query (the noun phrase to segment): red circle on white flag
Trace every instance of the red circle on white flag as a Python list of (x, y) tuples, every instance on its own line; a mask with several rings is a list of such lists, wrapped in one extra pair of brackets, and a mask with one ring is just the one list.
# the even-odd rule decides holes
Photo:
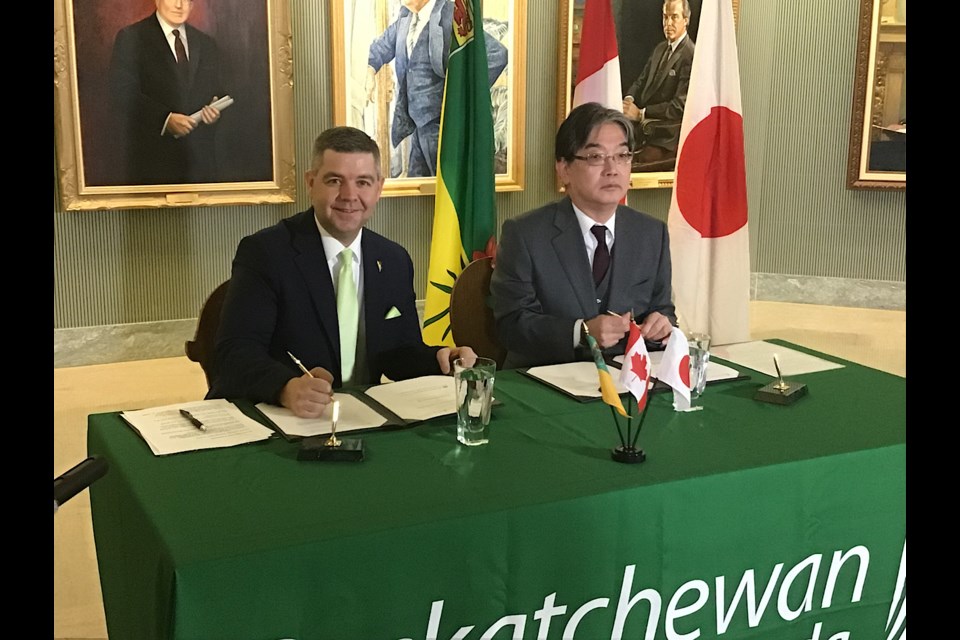
[(704, 237), (715, 238), (729, 235), (747, 224), (747, 206), (742, 115), (725, 107), (712, 107), (709, 115), (696, 124), (686, 137), (678, 162), (675, 176), (677, 205), (684, 219)]

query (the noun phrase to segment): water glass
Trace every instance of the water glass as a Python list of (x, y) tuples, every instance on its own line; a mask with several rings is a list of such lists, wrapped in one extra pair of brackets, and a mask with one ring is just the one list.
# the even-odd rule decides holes
[(496, 369), (496, 362), (492, 359), (477, 357), (473, 365), (467, 366), (460, 358), (453, 362), (456, 399), (457, 427), (457, 438), (460, 443), (469, 446), (483, 445), (489, 442), (489, 426)]
[(705, 388), (707, 380), (707, 371), (709, 360), (709, 350), (698, 347), (690, 340), (689, 345), (690, 387), (690, 400), (691, 410), (702, 409), (702, 405), (698, 405), (697, 401), (703, 392)]

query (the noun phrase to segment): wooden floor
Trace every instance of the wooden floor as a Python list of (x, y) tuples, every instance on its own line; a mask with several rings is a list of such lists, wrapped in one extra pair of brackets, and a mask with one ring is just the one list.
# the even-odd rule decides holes
[[(199, 366), (183, 357), (54, 369), (54, 478), (86, 457), (86, 418), (91, 413), (147, 407), (201, 399), (206, 391), (205, 378)], [(906, 312), (755, 301), (751, 305), (751, 334), (753, 339), (779, 338), (900, 376), (906, 377)], [(83, 491), (61, 507), (54, 517), (54, 639), (107, 639), (93, 539), (88, 491)]]

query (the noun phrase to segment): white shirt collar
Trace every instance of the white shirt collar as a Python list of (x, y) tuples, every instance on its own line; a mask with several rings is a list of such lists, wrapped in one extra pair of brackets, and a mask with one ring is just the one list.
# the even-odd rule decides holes
[(171, 32), (175, 29), (179, 30), (182, 38), (186, 39), (186, 29), (184, 23), (178, 26), (172, 25), (160, 16), (158, 11), (155, 15), (165, 35), (169, 38)]
[(354, 240), (350, 245), (344, 245), (337, 239), (328, 233), (314, 216), (315, 222), (320, 233), (323, 247), (328, 264), (335, 264), (338, 260), (339, 253), (345, 248), (349, 248), (353, 251), (354, 265), (362, 264), (361, 244), (363, 229), (362, 227)]
[(683, 40), (683, 39), (687, 37), (687, 32), (685, 31), (676, 41), (672, 42), (668, 42), (668, 46), (670, 47), (672, 54), (679, 45)]
[[(594, 225), (601, 224), (588, 216), (571, 201), (574, 211), (588, 250), (592, 254), (592, 250), (596, 248), (596, 238), (591, 230)], [(615, 225), (616, 211), (604, 224), (607, 228), (608, 247), (612, 247), (615, 236)]]

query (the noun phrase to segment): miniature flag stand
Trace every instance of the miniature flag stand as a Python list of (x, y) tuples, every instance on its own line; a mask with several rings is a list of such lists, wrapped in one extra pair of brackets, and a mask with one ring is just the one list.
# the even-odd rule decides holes
[[(632, 416), (625, 410), (595, 338), (591, 336), (584, 322), (583, 329), (598, 371), (602, 400), (610, 406), (612, 415), (620, 440), (621, 445), (610, 452), (613, 460), (625, 463), (639, 463), (646, 459), (645, 452), (635, 446), (646, 414), (647, 395), (650, 379), (651, 364), (638, 326), (631, 322), (630, 333), (619, 380), (637, 399), (636, 415)], [(626, 419), (626, 438), (618, 415)], [(634, 433), (632, 424), (636, 417), (640, 418)]]

